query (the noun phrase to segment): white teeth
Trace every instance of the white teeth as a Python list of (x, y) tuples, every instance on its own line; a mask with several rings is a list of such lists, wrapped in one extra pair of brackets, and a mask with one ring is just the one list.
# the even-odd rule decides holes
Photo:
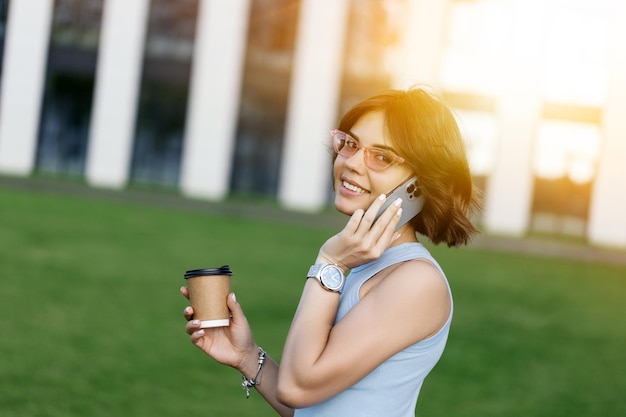
[(361, 193), (366, 193), (367, 191), (361, 188), (351, 184), (345, 181), (343, 181), (342, 185), (349, 190), (354, 192)]

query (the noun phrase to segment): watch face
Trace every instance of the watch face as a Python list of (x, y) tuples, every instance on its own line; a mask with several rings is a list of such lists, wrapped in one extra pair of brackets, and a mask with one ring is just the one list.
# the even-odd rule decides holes
[(342, 287), (343, 281), (343, 275), (341, 271), (336, 267), (332, 266), (327, 266), (322, 272), (321, 278), (324, 284), (329, 288), (333, 290), (338, 290)]

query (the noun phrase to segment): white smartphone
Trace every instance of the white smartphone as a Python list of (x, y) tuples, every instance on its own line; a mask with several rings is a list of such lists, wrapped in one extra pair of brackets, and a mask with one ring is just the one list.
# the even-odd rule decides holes
[(423, 207), (425, 199), (420, 190), (417, 183), (417, 177), (414, 176), (404, 182), (393, 190), (387, 197), (376, 217), (374, 221), (376, 221), (385, 210), (390, 205), (398, 198), (402, 198), (402, 212), (400, 220), (396, 227), (396, 230), (405, 224), (421, 211)]

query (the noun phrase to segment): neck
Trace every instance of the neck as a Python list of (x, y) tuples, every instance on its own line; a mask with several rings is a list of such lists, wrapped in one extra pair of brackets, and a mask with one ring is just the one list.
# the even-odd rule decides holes
[(415, 230), (410, 224), (406, 224), (399, 229), (398, 232), (400, 235), (392, 244), (391, 246), (396, 246), (404, 243), (415, 242), (419, 242), (416, 235)]

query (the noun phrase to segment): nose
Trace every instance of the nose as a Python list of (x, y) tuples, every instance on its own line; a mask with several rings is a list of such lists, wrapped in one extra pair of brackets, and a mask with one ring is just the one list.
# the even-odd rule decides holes
[(352, 156), (346, 158), (345, 165), (350, 169), (356, 172), (361, 172), (365, 167), (365, 150), (361, 148), (356, 151)]

